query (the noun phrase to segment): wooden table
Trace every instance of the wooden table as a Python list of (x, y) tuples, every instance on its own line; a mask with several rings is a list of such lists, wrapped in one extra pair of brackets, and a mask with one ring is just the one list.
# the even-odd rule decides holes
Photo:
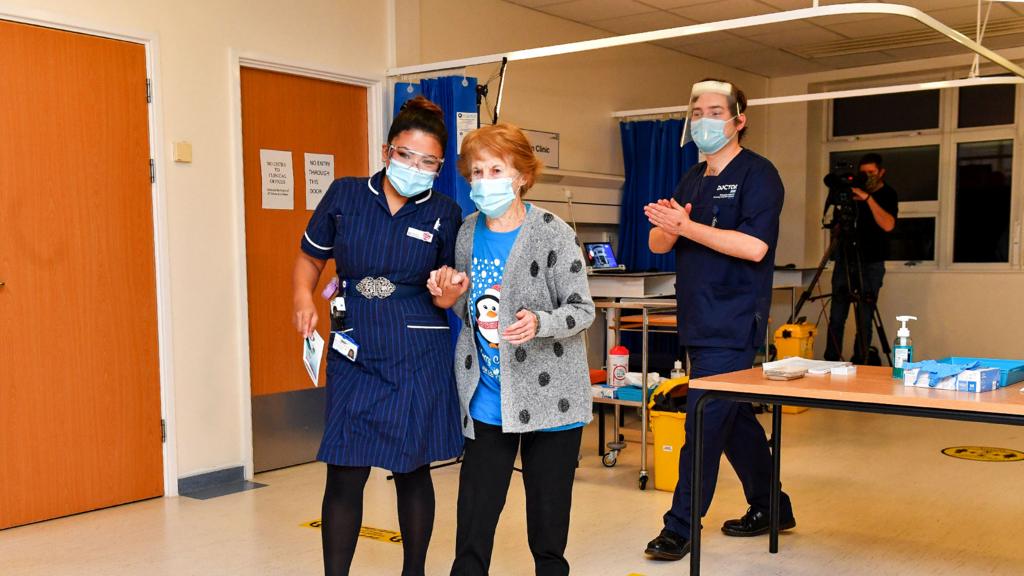
[(695, 576), (700, 573), (700, 516), (703, 439), (703, 412), (707, 402), (716, 399), (772, 404), (772, 463), (769, 552), (777, 554), (778, 546), (781, 482), (781, 404), (843, 410), (1024, 426), (1024, 384), (1017, 384), (991, 392), (969, 393), (903, 386), (902, 381), (891, 379), (891, 368), (858, 366), (856, 376), (811, 376), (789, 381), (772, 381), (763, 378), (761, 367), (757, 368), (690, 381), (689, 388), (707, 391), (695, 406), (692, 460), (691, 529), (690, 575)]

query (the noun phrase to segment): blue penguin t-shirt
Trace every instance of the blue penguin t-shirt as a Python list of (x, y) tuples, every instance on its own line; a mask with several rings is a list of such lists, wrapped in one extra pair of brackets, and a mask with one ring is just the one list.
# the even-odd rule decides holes
[(494, 232), (485, 225), (485, 218), (480, 216), (474, 230), (473, 253), (471, 268), (470, 312), (479, 359), (480, 381), (470, 404), (470, 416), (476, 420), (499, 427), (502, 422), (500, 395), (499, 314), (501, 294), (501, 286), (506, 261), (519, 232), (520, 228), (507, 232)]

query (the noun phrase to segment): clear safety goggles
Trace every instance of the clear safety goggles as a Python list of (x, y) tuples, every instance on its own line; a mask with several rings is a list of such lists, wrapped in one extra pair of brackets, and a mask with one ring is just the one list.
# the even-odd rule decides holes
[(419, 152), (403, 146), (397, 146), (389, 145), (389, 159), (398, 159), (401, 163), (425, 172), (437, 173), (441, 170), (444, 160), (433, 155)]

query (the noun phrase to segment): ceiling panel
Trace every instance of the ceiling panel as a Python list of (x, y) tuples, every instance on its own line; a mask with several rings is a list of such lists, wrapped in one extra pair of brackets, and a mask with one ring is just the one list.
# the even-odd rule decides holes
[[(695, 43), (683, 46), (679, 50), (698, 57), (712, 60), (716, 60), (723, 55), (766, 50), (774, 51), (760, 44), (738, 37), (732, 36), (724, 39), (714, 39), (710, 38), (703, 42)], [(724, 35), (728, 33), (720, 33)]]
[(655, 9), (666, 10), (700, 4), (707, 3), (709, 0), (637, 0)]
[(556, 4), (564, 3), (572, 0), (506, 0), (511, 3), (531, 8), (540, 8)]
[(819, 72), (829, 70), (825, 65), (807, 60), (785, 53), (773, 50), (758, 50), (756, 51), (725, 55), (720, 57), (718, 61), (724, 64), (759, 75), (770, 77), (776, 77)]
[(650, 7), (632, 0), (573, 0), (567, 2), (544, 7), (543, 11), (552, 15), (583, 23), (590, 23), (606, 19), (623, 17), (653, 11)]
[[(696, 35), (673, 38), (655, 42), (657, 44), (675, 50), (686, 51), (685, 48), (690, 46), (697, 45), (726, 46), (745, 41), (731, 32), (715, 32)], [(722, 53), (732, 53), (744, 51), (747, 49), (730, 50), (726, 48), (719, 51)], [(762, 49), (766, 48), (759, 44), (754, 44)], [(751, 43), (748, 43), (744, 45), (750, 47)]]
[(760, 26), (753, 28), (739, 30), (735, 32), (738, 36), (770, 46), (779, 47), (789, 47), (797, 45), (811, 44), (843, 40), (848, 36), (805, 22), (789, 22), (777, 24)]
[[(929, 12), (951, 8), (969, 7), (976, 11), (978, 2), (969, 0), (890, 0), (896, 3), (914, 7)], [(988, 2), (983, 2), (983, 10), (984, 6)]]
[(911, 31), (923, 30), (928, 28), (915, 20), (898, 16), (875, 16), (868, 19), (851, 21), (838, 17), (829, 17), (816, 20), (819, 24), (830, 30), (850, 38), (854, 38)]
[[(957, 8), (939, 9), (929, 10), (928, 14), (947, 25), (953, 26), (967, 24), (975, 24), (977, 21), (977, 9), (976, 5), (970, 5)], [(1016, 17), (1018, 15), (999, 2), (993, 2), (991, 5), (991, 12), (988, 19), (992, 20)], [(984, 12), (987, 6), (983, 6), (983, 18)]]
[(881, 64), (888, 63), (895, 61), (893, 57), (885, 53), (877, 52), (870, 52), (868, 53), (862, 53), (828, 57), (815, 59), (814, 61), (833, 69), (837, 69)]
[[(836, 16), (658, 41), (654, 44), (708, 60), (721, 63), (766, 76), (778, 76), (877, 64), (967, 52), (964, 48), (936, 36), (934, 43), (912, 47), (887, 50), (882, 46), (847, 46), (842, 40), (859, 40), (872, 37), (926, 31), (925, 26), (909, 18), (872, 14)], [(505, 0), (565, 19), (593, 26), (612, 34), (628, 34), (811, 7), (814, 0)], [(977, 16), (977, 0), (888, 0), (920, 8), (948, 26), (971, 28)], [(1008, 4), (997, 2), (992, 5), (991, 20), (1003, 20), (1024, 16), (1024, 4)], [(997, 49), (1024, 45), (1024, 34), (987, 37), (985, 45)], [(876, 49), (867, 53), (846, 53), (822, 58), (800, 57), (801, 52), (812, 54), (832, 42), (841, 42), (834, 50)], [(821, 0), (820, 5), (846, 4), (858, 0)], [(881, 37), (881, 43), (893, 41)]]
[(626, 34), (671, 28), (695, 24), (696, 22), (671, 13), (658, 11), (593, 22), (593, 26), (619, 34)]
[(777, 12), (775, 8), (771, 7), (756, 0), (719, 0), (671, 10), (681, 16), (702, 22), (710, 22)]

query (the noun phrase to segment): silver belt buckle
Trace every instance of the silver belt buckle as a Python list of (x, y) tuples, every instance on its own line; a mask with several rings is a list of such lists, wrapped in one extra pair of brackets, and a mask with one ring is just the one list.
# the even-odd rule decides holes
[(385, 277), (364, 277), (356, 286), (357, 291), (363, 296), (368, 299), (378, 298), (385, 299), (391, 296), (395, 292), (396, 287), (390, 280)]

